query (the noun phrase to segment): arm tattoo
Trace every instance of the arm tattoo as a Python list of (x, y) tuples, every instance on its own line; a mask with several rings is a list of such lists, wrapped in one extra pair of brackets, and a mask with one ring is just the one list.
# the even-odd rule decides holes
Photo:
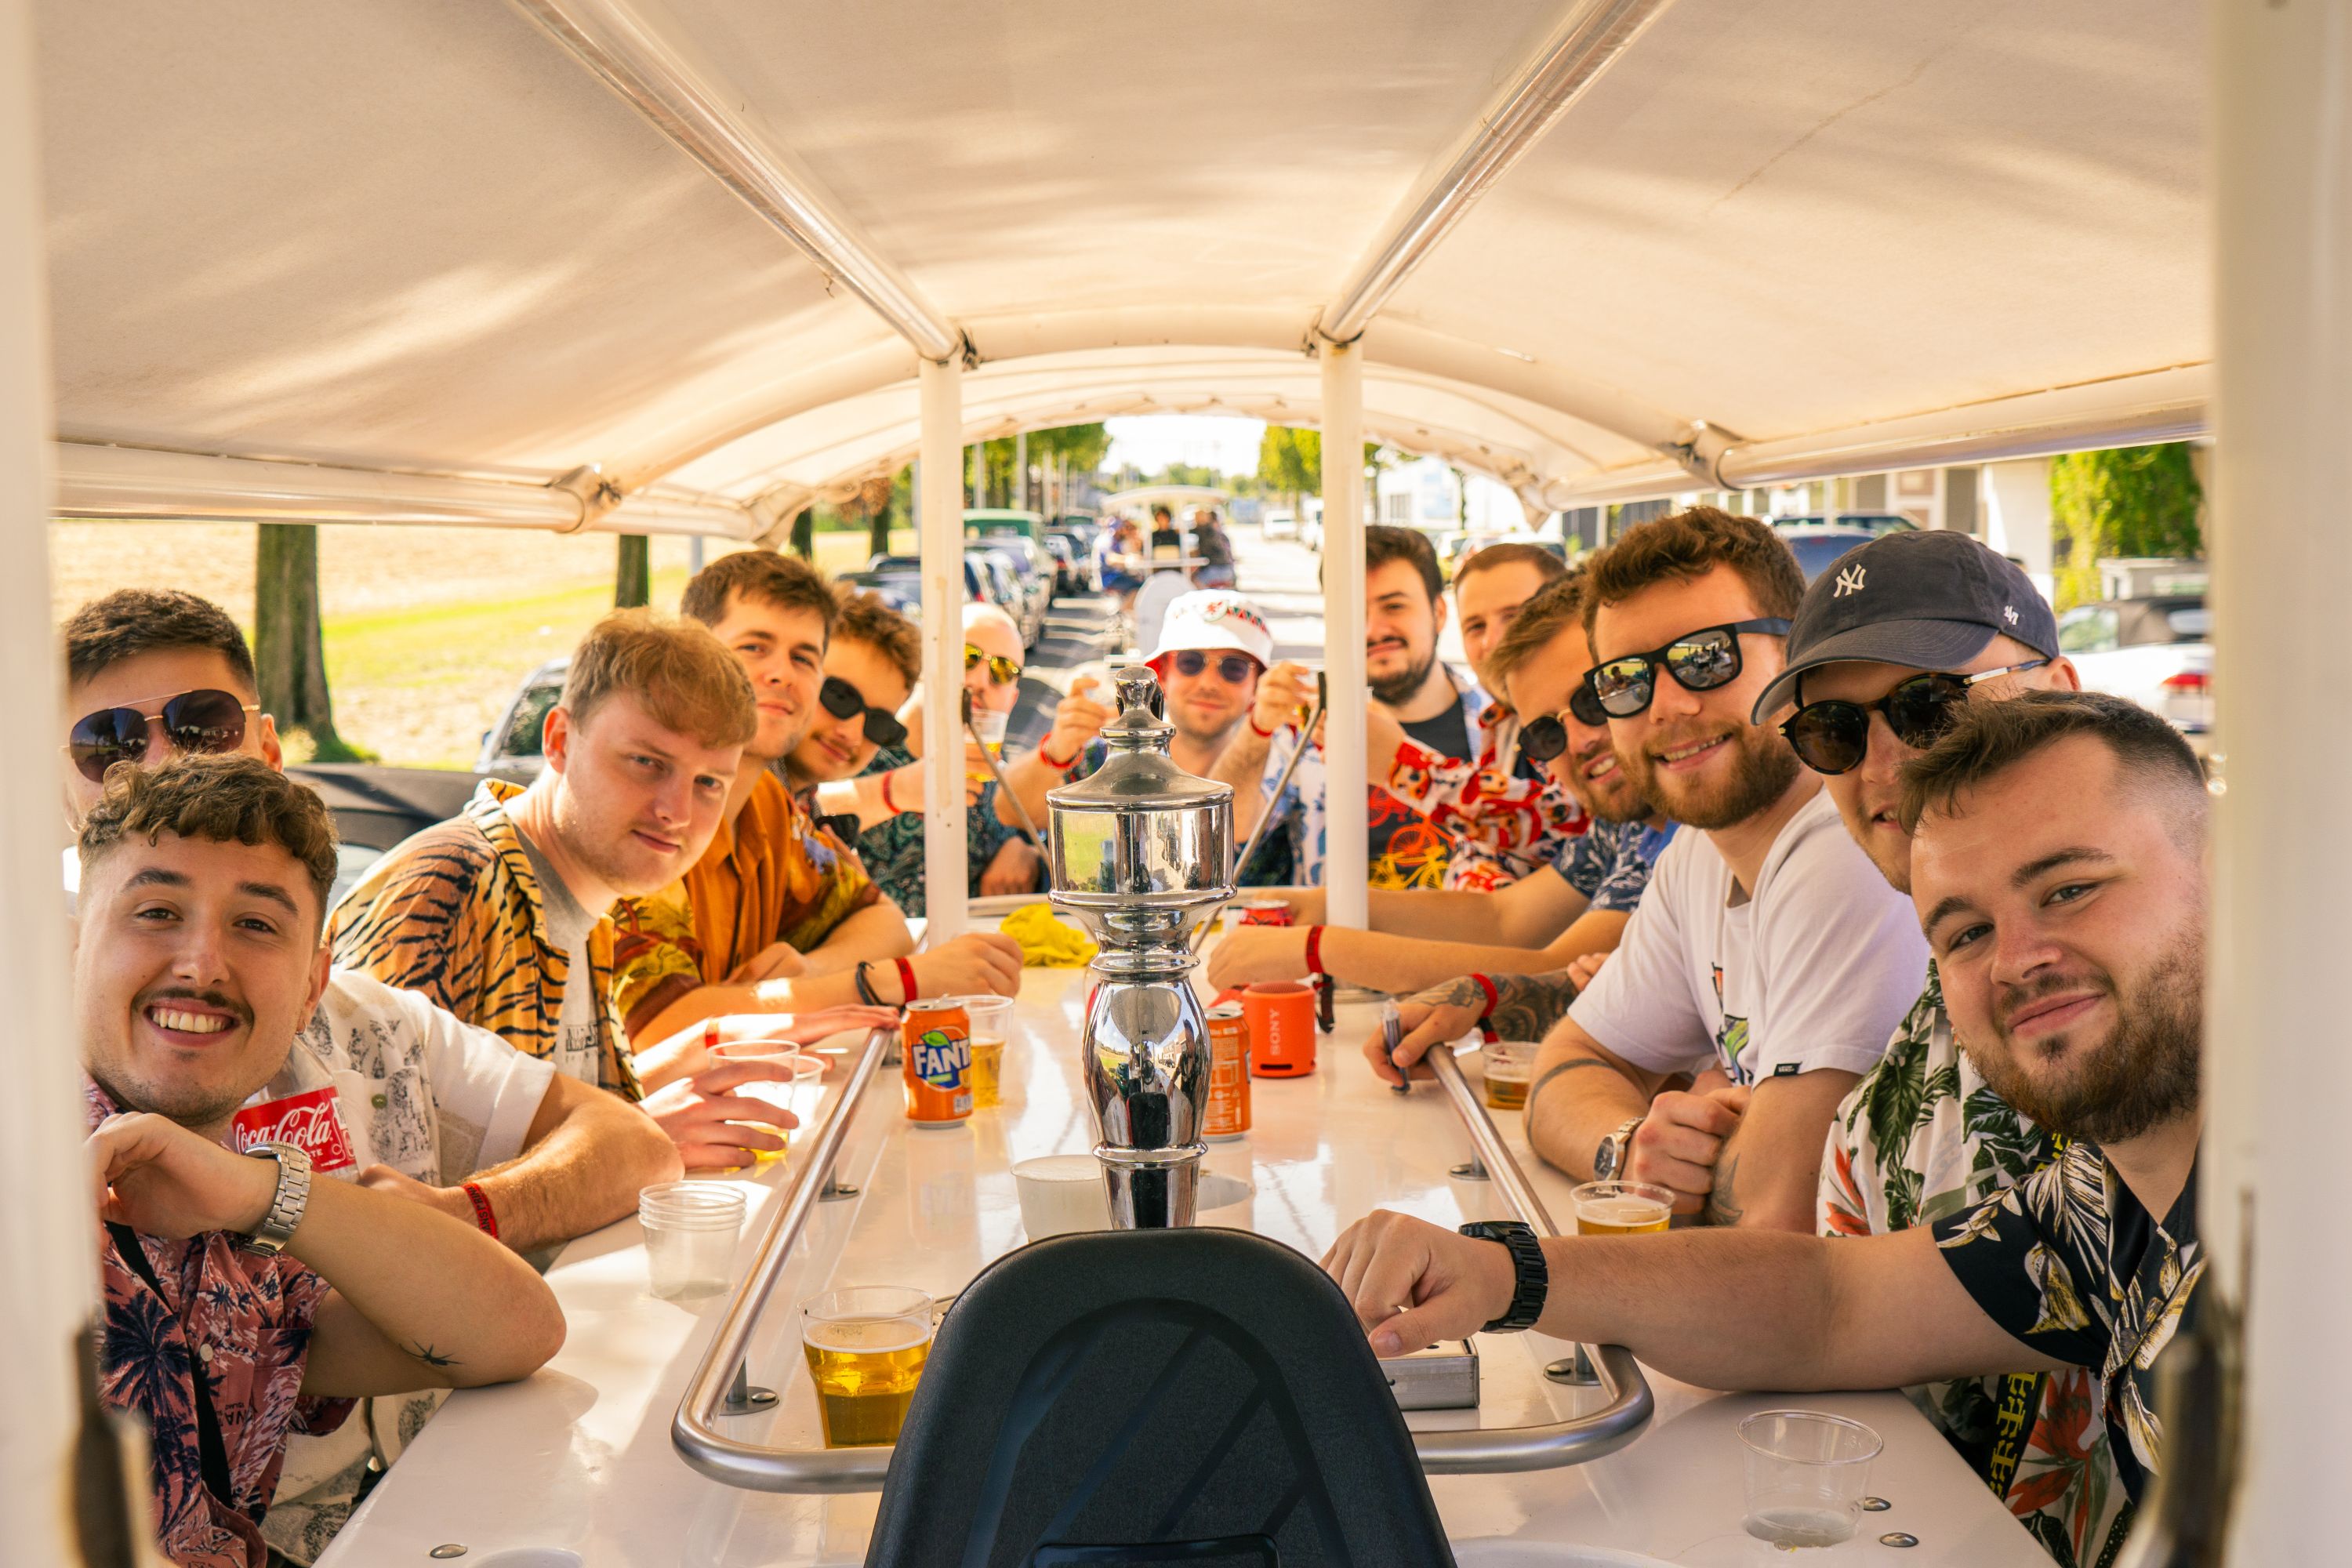
[(437, 1368), (446, 1368), (462, 1364), (457, 1358), (438, 1352), (430, 1344), (413, 1342), (407, 1348), (407, 1353), (426, 1365)]
[(1558, 1078), (1572, 1070), (1586, 1068), (1601, 1068), (1615, 1070), (1613, 1064), (1598, 1058), (1579, 1056), (1558, 1063), (1538, 1077), (1530, 1087), (1522, 1114), (1531, 1121), (1538, 1100), (1543, 1089)]
[[(1543, 974), (1490, 975), (1496, 991), (1496, 1003), (1488, 1022), (1501, 1038), (1510, 1040), (1540, 1041), (1565, 1016), (1578, 991), (1564, 970)], [(1424, 1005), (1481, 1008), (1485, 1004), (1484, 993), (1473, 978), (1464, 976), (1421, 992), (1409, 999)]]
[(1705, 1223), (1711, 1226), (1732, 1227), (1739, 1226), (1744, 1218), (1744, 1206), (1738, 1202), (1735, 1195), (1736, 1174), (1739, 1160), (1736, 1152), (1722, 1161), (1706, 1201), (1704, 1216)]

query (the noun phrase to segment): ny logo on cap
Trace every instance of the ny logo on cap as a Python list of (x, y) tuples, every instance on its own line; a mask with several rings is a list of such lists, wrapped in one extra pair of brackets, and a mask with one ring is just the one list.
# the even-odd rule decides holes
[(1863, 591), (1867, 569), (1859, 565), (1839, 571), (1832, 597), (1842, 597)]

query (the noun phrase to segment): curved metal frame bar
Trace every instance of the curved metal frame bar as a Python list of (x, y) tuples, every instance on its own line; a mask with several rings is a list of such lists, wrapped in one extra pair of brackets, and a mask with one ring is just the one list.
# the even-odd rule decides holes
[[(751, 1334), (824, 1189), (877, 1066), (896, 1032), (885, 1027), (870, 1034), (833, 1116), (819, 1133), (692, 1379), (672, 1423), (673, 1445), (696, 1471), (729, 1485), (751, 1490), (819, 1494), (877, 1490), (886, 1478), (895, 1448), (788, 1449), (735, 1439), (718, 1429), (718, 1409), (746, 1355)], [(1599, 1410), (1566, 1421), (1528, 1426), (1413, 1433), (1414, 1447), (1427, 1475), (1503, 1473), (1567, 1467), (1611, 1454), (1633, 1441), (1654, 1415), (1654, 1399), (1632, 1353), (1621, 1346), (1589, 1347), (1610, 1401)], [(1525, 1222), (1543, 1235), (1559, 1235), (1550, 1215), (1466, 1082), (1450, 1050), (1440, 1049), (1429, 1058), (1490, 1175)]]

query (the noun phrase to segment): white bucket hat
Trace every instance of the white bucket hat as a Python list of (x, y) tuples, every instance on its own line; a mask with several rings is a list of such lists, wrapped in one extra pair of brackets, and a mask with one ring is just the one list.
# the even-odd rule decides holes
[(1192, 591), (1171, 601), (1167, 607), (1157, 645), (1150, 658), (1154, 660), (1166, 654), (1187, 650), (1233, 649), (1249, 655), (1264, 668), (1273, 663), (1274, 638), (1263, 616), (1245, 597), (1231, 590)]

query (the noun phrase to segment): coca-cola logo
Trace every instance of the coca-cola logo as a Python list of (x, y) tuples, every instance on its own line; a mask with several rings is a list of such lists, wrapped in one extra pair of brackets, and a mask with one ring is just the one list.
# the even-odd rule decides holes
[(351, 1139), (342, 1119), (336, 1089), (328, 1086), (238, 1110), (233, 1121), (234, 1148), (242, 1153), (269, 1142), (285, 1142), (300, 1147), (309, 1154), (314, 1172), (331, 1172), (356, 1164)]

